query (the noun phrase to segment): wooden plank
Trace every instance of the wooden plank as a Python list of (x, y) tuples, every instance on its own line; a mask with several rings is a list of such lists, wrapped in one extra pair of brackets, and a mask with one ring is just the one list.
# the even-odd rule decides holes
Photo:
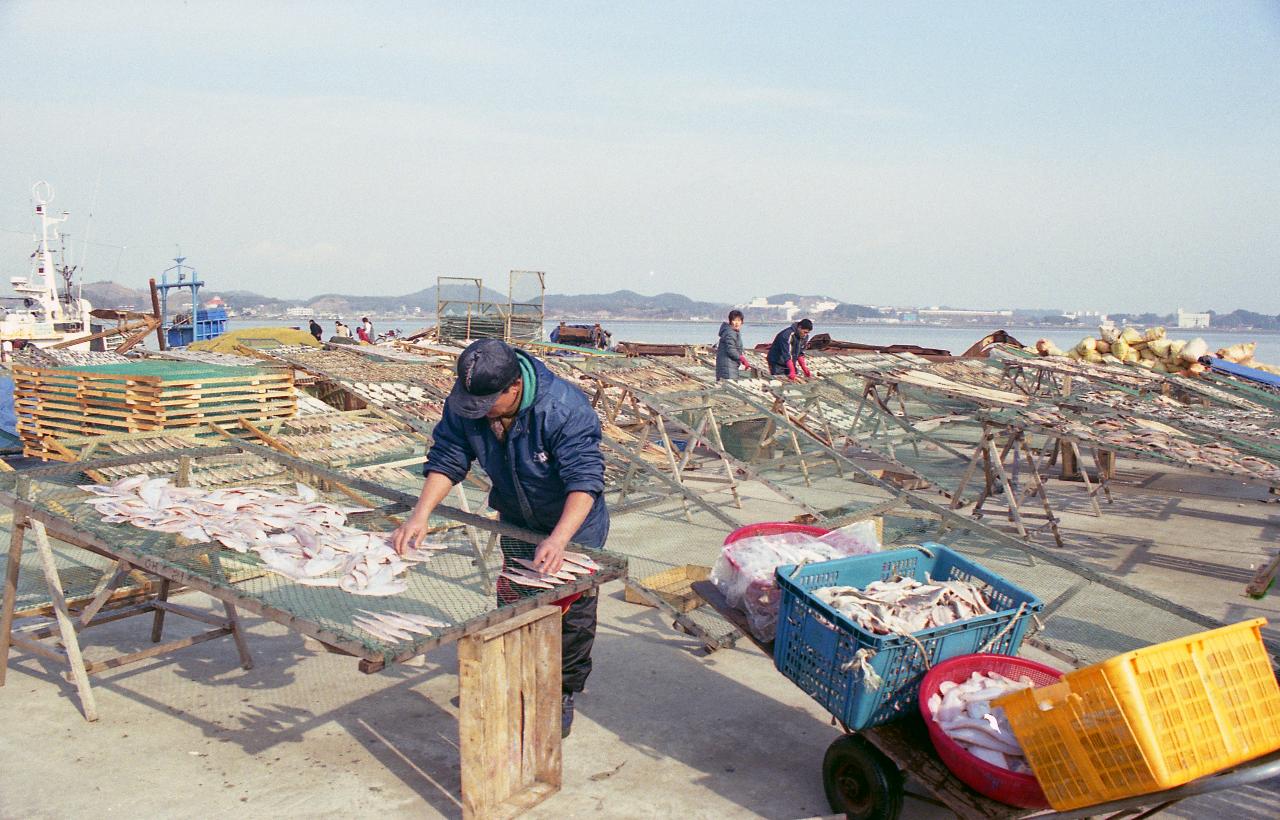
[(81, 654), (75, 627), (68, 613), (66, 603), (52, 550), (44, 524), (38, 521), (32, 521), (32, 528), (47, 584), (54, 607), (54, 614), (58, 624), (62, 643), (66, 653), (66, 659), (80, 699), (85, 719), (91, 722), (96, 721), (98, 717), (95, 700), (89, 682), (84, 660)]
[(27, 525), (25, 517), (15, 514), (11, 526), (11, 536), (6, 568), (3, 608), (0, 612), (0, 686), (4, 685), (11, 641), (13, 619), (16, 605), (17, 584), (20, 571), (20, 562)]
[[(1270, 561), (1260, 567), (1251, 581), (1246, 587), (1245, 593), (1249, 596), (1256, 599), (1262, 598), (1280, 573), (1280, 551), (1277, 551)], [(4, 669), (0, 667), (0, 675)]]
[(558, 607), (549, 607), (546, 616), (535, 624), (533, 637), (535, 662), (534, 691), (525, 693), (525, 697), (535, 700), (535, 717), (531, 742), (534, 746), (534, 777), (536, 781), (547, 784), (558, 790), (562, 783), (561, 693), (562, 663), (561, 615)]
[(558, 790), (561, 782), (560, 734), (560, 608), (544, 606), (502, 624), (462, 639), (459, 643), (460, 721), (463, 818), (513, 818)]
[[(16, 634), (12, 636), (12, 645), (24, 651), (50, 659), (65, 665), (68, 661), (66, 653), (60, 649), (43, 644), (32, 635)], [(52, 627), (45, 633), (52, 634)]]
[(550, 610), (554, 609), (557, 614), (559, 607), (544, 606), (533, 609), (494, 625), (473, 633), (469, 638), (483, 642), (490, 641), (503, 636), (510, 631), (521, 628), (542, 618), (546, 618), (551, 614)]
[[(537, 669), (538, 659), (538, 640), (534, 639), (522, 641), (520, 647), (520, 670), (519, 687), (522, 693), (536, 693), (538, 689)], [(533, 742), (521, 742), (520, 747), (521, 754), (520, 765), (520, 782), (525, 788), (537, 784), (538, 774), (537, 765), (538, 761), (537, 744)], [(522, 714), (524, 726), (537, 726), (542, 710), (537, 696), (526, 696), (522, 697)]]
[(532, 627), (507, 632), (502, 639), (502, 660), (506, 666), (503, 674), (504, 690), (500, 693), (505, 699), (506, 726), (502, 731), (505, 742), (500, 744), (499, 751), (505, 755), (504, 767), (507, 773), (510, 790), (515, 793), (527, 786), (523, 764), (523, 753), (525, 734), (524, 696), (522, 668), (522, 647), (529, 637)]
[(481, 802), (485, 794), (485, 775), (483, 755), (485, 732), (485, 706), (483, 702), (483, 673), (480, 655), (482, 643), (464, 639), (459, 641), (457, 650), (459, 667), (459, 737), (461, 786), (464, 816), (483, 816), (477, 812), (486, 808)]
[(92, 674), (134, 663), (169, 652), (201, 643), (231, 634), (231, 628), (225, 626), (135, 652), (113, 657), (106, 660), (87, 663), (83, 666), (87, 673)]

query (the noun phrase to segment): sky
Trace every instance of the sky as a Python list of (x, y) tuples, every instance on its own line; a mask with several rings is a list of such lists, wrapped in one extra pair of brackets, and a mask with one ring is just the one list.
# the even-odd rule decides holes
[(1280, 2), (634, 3), (23, 2), (0, 0), (0, 275), (25, 275), (32, 243), (31, 184), (50, 181), (88, 281), (108, 279), (139, 288), (180, 250), (214, 289), (247, 289), (282, 298), (329, 292), (396, 295), (431, 286), (439, 275), (480, 277), (501, 291), (511, 268), (546, 271), (548, 292), (671, 291), (722, 303), (789, 290), (867, 304), (1170, 312), (1177, 309), (1280, 311)]

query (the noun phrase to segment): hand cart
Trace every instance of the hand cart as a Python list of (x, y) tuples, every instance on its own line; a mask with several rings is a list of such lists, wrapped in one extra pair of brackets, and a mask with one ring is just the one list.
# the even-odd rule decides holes
[[(824, 757), (822, 774), (824, 789), (832, 810), (858, 820), (894, 820), (900, 815), (906, 794), (905, 781), (907, 773), (929, 792), (929, 796), (913, 795), (947, 809), (963, 820), (1029, 818), (1123, 817), (1138, 820), (1158, 813), (1188, 797), (1242, 787), (1280, 777), (1280, 751), (1222, 773), (1200, 779), (1177, 788), (1065, 812), (1048, 809), (1019, 809), (980, 795), (955, 777), (936, 754), (921, 716), (915, 711), (898, 721), (856, 732), (840, 724), (844, 733), (829, 746)], [(756, 640), (751, 634), (744, 613), (730, 606), (712, 581), (692, 583), (693, 590), (769, 656), (773, 657), (773, 643)]]

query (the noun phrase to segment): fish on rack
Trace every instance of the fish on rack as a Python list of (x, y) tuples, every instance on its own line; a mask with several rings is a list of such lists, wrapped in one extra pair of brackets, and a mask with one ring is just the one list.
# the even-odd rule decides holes
[(533, 562), (520, 558), (512, 558), (513, 566), (506, 566), (499, 572), (499, 576), (514, 584), (531, 588), (550, 589), (562, 584), (574, 581), (577, 577), (591, 574), (599, 570), (599, 565), (586, 555), (575, 552), (566, 552), (563, 557), (562, 567), (557, 573), (549, 574), (538, 569)]
[(210, 490), (194, 487), (176, 487), (165, 477), (154, 478), (141, 473), (106, 485), (85, 485), (80, 488), (96, 496), (84, 502), (94, 507), (105, 523), (125, 523), (147, 530), (177, 534), (197, 543), (214, 541), (238, 553), (255, 553), (268, 571), (305, 586), (333, 587), (352, 594), (376, 596), (400, 594), (408, 588), (403, 576), (411, 565), (429, 560), (430, 553), (444, 549), (443, 545), (425, 544), (409, 556), (397, 556), (388, 534), (365, 531), (348, 525), (346, 516), (369, 510), (358, 508), (344, 508), (320, 501), (315, 491), (304, 484), (295, 484), (296, 495), (288, 496), (262, 489), (241, 487)]
[(393, 611), (377, 612), (361, 609), (359, 615), (352, 618), (352, 624), (381, 640), (390, 642), (414, 639), (414, 635), (430, 636), (434, 634), (433, 630), (448, 628), (451, 624), (431, 618), (415, 614)]

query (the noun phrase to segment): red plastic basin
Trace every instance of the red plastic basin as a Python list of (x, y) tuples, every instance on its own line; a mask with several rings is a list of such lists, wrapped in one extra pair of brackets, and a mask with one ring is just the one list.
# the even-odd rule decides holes
[(763, 522), (744, 526), (730, 533), (724, 540), (724, 544), (730, 544), (746, 538), (779, 534), (789, 532), (799, 532), (818, 537), (826, 534), (831, 531), (825, 528), (788, 522)]
[(919, 698), (920, 709), (931, 739), (941, 760), (960, 780), (980, 794), (1010, 805), (1029, 809), (1048, 808), (1048, 802), (1036, 778), (1031, 774), (1015, 773), (977, 758), (945, 734), (935, 721), (927, 703), (945, 681), (960, 683), (966, 680), (975, 672), (994, 672), (1015, 680), (1025, 675), (1038, 686), (1054, 683), (1060, 680), (1062, 673), (1048, 666), (1017, 657), (987, 654), (972, 654), (952, 658), (935, 665), (922, 679)]

